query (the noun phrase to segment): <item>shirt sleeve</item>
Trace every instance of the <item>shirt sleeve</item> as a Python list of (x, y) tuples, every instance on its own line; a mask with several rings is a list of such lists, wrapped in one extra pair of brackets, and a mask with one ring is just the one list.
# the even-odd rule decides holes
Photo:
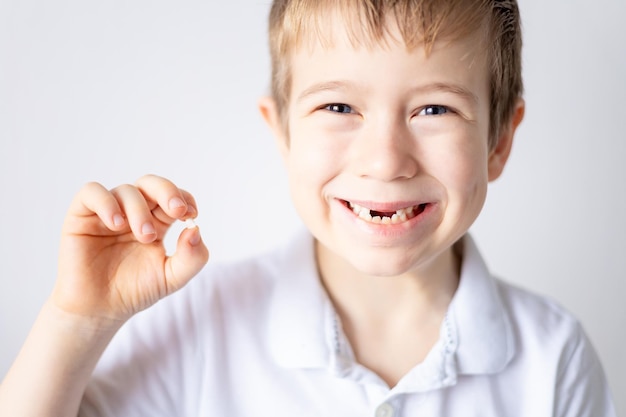
[(555, 409), (554, 416), (559, 417), (616, 417), (616, 414), (606, 378), (599, 359), (591, 343), (580, 325), (576, 326), (573, 342), (565, 352), (560, 363), (555, 396)]
[(116, 335), (100, 360), (86, 389), (79, 413), (79, 417), (147, 416), (156, 417), (193, 415), (198, 404), (201, 379), (199, 375), (203, 367), (202, 342), (199, 337), (196, 301), (192, 290), (186, 287), (129, 320)]

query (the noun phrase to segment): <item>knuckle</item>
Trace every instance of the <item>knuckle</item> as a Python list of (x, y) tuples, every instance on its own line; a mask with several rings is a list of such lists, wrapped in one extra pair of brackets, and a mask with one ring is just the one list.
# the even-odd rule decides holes
[(131, 191), (135, 192), (136, 188), (134, 185), (128, 184), (121, 184), (111, 190), (111, 192), (115, 194), (118, 193), (126, 193), (130, 191)]
[(89, 193), (90, 192), (98, 192), (104, 189), (104, 187), (98, 182), (94, 181), (90, 181), (90, 182), (85, 183), (82, 187), (80, 191)]
[(155, 174), (150, 173), (142, 176), (136, 180), (135, 185), (139, 186), (143, 184), (150, 184), (156, 182), (162, 181), (164, 179), (163, 178)]

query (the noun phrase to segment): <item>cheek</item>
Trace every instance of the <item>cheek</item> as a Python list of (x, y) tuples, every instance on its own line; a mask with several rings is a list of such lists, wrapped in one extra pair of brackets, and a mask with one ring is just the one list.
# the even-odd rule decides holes
[(341, 154), (331, 141), (326, 140), (318, 134), (295, 132), (291, 135), (291, 141), (286, 160), (290, 191), (295, 207), (302, 216), (307, 217), (309, 212), (320, 212), (325, 201), (326, 187), (338, 174), (341, 164), (339, 157)]
[(463, 158), (461, 158), (457, 165), (457, 169), (452, 173), (450, 180), (453, 184), (452, 190), (456, 195), (457, 199), (464, 207), (467, 211), (477, 215), (483, 205), (486, 198), (487, 188), (488, 182), (486, 157), (481, 153), (473, 153)]
[(465, 136), (459, 138), (453, 146), (447, 147), (436, 155), (432, 162), (432, 169), (438, 179), (446, 189), (450, 199), (472, 205), (478, 204), (482, 205), (486, 194), (488, 181), (487, 160), (487, 146), (482, 144), (481, 137)]
[(343, 155), (345, 155), (344, 145), (348, 142), (320, 129), (309, 128), (305, 125), (293, 130), (292, 129), (290, 148), (288, 152), (287, 163), (289, 171), (289, 175), (305, 183), (317, 183), (329, 180), (337, 174), (341, 168)]

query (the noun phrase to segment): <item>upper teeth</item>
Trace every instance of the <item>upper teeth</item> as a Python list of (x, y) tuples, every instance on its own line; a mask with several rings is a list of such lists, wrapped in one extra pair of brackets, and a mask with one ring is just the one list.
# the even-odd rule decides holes
[(348, 203), (353, 212), (362, 219), (371, 222), (375, 223), (390, 224), (395, 224), (407, 221), (413, 215), (415, 208), (414, 206), (404, 208), (396, 210), (391, 216), (372, 216), (372, 210), (370, 209), (351, 202)]

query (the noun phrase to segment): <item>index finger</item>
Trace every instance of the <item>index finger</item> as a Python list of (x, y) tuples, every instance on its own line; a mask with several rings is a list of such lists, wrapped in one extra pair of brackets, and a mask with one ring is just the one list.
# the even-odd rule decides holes
[(157, 219), (163, 223), (170, 224), (179, 219), (194, 218), (197, 214), (197, 209), (195, 200), (190, 193), (177, 187), (174, 183), (165, 178), (154, 175), (147, 175), (138, 179), (135, 185), (144, 196), (149, 208)]
[(96, 182), (89, 182), (83, 186), (73, 199), (70, 205), (67, 213), (68, 219), (75, 218), (83, 219), (90, 216), (96, 215), (104, 224), (108, 228), (112, 230), (118, 230), (124, 226), (126, 222), (123, 212), (117, 200), (110, 191), (101, 184)]

